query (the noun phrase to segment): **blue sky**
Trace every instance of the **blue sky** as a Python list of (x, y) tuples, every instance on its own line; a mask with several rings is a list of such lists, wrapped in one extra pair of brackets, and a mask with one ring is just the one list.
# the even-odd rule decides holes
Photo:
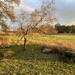
[[(65, 25), (70, 25), (75, 24), (75, 0), (55, 0), (56, 16), (60, 24)], [(39, 8), (41, 4), (40, 0), (21, 0), (21, 2), (20, 7), (30, 12), (33, 11), (34, 11), (35, 8)]]

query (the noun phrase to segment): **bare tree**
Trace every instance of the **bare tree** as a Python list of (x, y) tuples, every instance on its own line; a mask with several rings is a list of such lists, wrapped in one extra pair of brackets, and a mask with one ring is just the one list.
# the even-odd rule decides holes
[(20, 42), (24, 37), (24, 45), (23, 50), (26, 50), (26, 36), (29, 32), (30, 34), (31, 29), (32, 30), (39, 25), (45, 23), (43, 24), (47, 23), (51, 23), (56, 19), (55, 16), (55, 10), (53, 4), (54, 6), (54, 0), (42, 0), (42, 4), (40, 8), (38, 9), (34, 9), (36, 10), (30, 13), (26, 11), (22, 10), (21, 9), (21, 13), (18, 15), (21, 16), (17, 18), (17, 20), (19, 24), (19, 25), (23, 32), (23, 37), (17, 42)]
[(31, 18), (30, 20), (31, 16), (30, 18), (30, 13), (23, 10), (21, 10), (21, 12), (17, 18), (17, 22), (19, 23), (19, 28), (22, 30), (23, 36), (18, 42), (19, 43), (24, 37), (24, 43), (23, 50), (27, 49), (26, 48), (26, 36), (28, 33), (30, 29), (31, 23)]

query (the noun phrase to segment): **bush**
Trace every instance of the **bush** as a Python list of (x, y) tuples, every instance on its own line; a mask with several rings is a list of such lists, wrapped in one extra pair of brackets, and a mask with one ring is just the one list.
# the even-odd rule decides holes
[(59, 60), (67, 63), (71, 63), (75, 62), (75, 51), (74, 51), (70, 49), (65, 49), (67, 50), (63, 51), (61, 55), (59, 55)]

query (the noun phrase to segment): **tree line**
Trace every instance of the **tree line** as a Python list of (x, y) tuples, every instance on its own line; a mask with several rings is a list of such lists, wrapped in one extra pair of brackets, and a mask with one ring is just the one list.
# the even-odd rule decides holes
[[(29, 32), (32, 33), (36, 33), (48, 35), (56, 34), (63, 33), (69, 33), (74, 34), (75, 32), (75, 25), (70, 25), (66, 26), (66, 25), (55, 24), (54, 26), (50, 24), (46, 23), (48, 24), (44, 24), (34, 28), (34, 29)], [(23, 29), (19, 28), (16, 30), (16, 34), (18, 35), (22, 35), (23, 33)], [(24, 30), (25, 30), (25, 29), (24, 28)]]
[(55, 28), (58, 32), (59, 33), (75, 33), (75, 25), (67, 25), (69, 26), (57, 24), (56, 23)]

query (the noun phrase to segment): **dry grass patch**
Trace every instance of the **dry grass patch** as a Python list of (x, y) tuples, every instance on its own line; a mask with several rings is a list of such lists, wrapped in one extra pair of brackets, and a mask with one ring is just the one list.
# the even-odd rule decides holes
[(55, 51), (56, 52), (60, 51), (64, 51), (68, 49), (74, 50), (75, 52), (75, 44), (68, 42), (45, 42), (40, 44), (44, 47), (45, 47), (49, 48)]

